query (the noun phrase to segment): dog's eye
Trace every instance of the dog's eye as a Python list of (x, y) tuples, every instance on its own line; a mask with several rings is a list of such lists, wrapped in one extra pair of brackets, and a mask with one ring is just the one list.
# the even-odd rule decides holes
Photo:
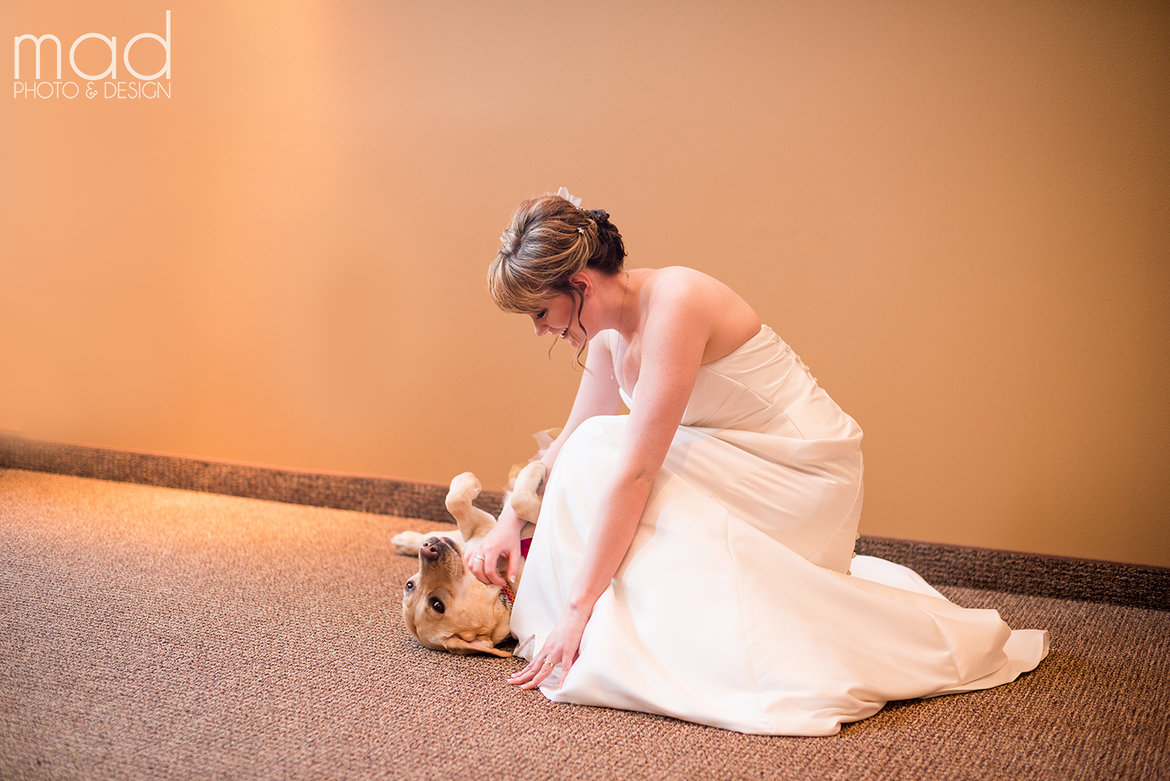
[(415, 585), (413, 580), (408, 580), (404, 586), (404, 590), (411, 593), (414, 589)]
[(430, 607), (436, 612), (441, 614), (444, 613), (445, 609), (444, 603), (438, 598), (432, 598), (430, 602)]

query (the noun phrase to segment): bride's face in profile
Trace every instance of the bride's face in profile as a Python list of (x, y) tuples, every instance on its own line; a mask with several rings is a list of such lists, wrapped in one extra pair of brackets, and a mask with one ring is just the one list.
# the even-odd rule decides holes
[(569, 294), (561, 293), (545, 300), (530, 315), (534, 323), (536, 335), (541, 336), (552, 332), (557, 338), (568, 340), (576, 347), (581, 347), (585, 340), (585, 333), (581, 326), (577, 311), (577, 303)]

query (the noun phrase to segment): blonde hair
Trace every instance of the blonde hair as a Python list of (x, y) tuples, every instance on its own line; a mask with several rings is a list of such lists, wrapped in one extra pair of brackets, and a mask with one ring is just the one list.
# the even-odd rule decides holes
[(549, 195), (522, 202), (514, 213), (511, 224), (501, 237), (501, 247), (488, 270), (488, 288), (495, 302), (502, 310), (520, 313), (531, 313), (541, 308), (543, 302), (560, 293), (569, 294), (580, 308), (579, 294), (569, 281), (572, 275), (589, 267), (611, 276), (622, 270), (626, 252), (620, 234), (604, 210), (581, 210), (563, 197)]

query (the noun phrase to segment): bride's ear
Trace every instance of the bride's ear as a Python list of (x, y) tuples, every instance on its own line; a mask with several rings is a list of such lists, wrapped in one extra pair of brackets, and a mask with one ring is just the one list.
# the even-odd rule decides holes
[(586, 272), (578, 272), (570, 276), (569, 283), (580, 292), (583, 297), (587, 297), (591, 294), (592, 288), (592, 279)]

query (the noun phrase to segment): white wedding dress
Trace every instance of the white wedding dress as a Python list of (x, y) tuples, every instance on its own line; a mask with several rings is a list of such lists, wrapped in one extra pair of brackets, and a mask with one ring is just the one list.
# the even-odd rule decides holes
[[(595, 607), (567, 680), (557, 667), (541, 689), (550, 700), (651, 712), (747, 733), (826, 736), (881, 709), (887, 701), (967, 691), (1002, 684), (1035, 667), (1048, 652), (1045, 630), (1011, 630), (994, 610), (964, 609), (948, 601), (911, 570), (878, 558), (852, 556), (862, 501), (861, 428), (821, 389), (797, 355), (767, 326), (735, 352), (702, 367), (687, 409), (627, 555)], [(530, 659), (553, 627), (576, 576), (589, 532), (628, 418), (603, 415), (586, 421), (563, 446), (549, 482), (512, 617), (518, 655)], [(637, 405), (636, 390), (625, 401)]]

